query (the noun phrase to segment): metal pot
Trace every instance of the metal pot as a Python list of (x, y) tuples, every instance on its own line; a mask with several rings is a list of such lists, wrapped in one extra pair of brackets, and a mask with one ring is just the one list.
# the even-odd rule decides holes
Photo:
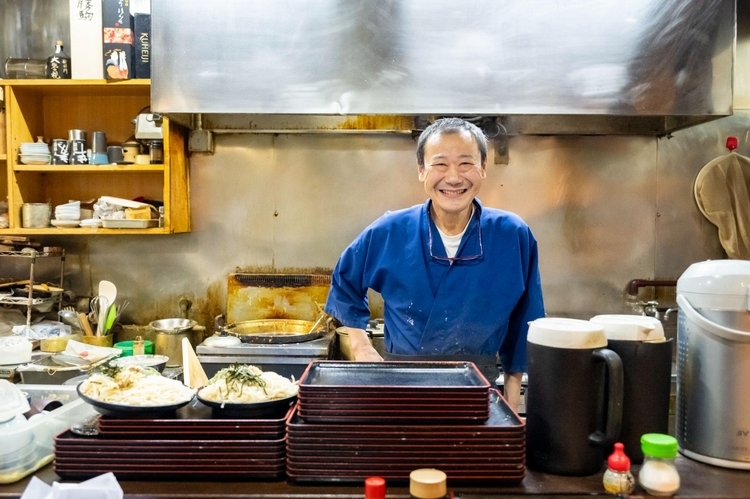
[(177, 367), (182, 365), (182, 339), (187, 337), (194, 349), (200, 341), (193, 332), (193, 328), (198, 324), (193, 320), (179, 318), (172, 318), (170, 319), (164, 319), (151, 322), (149, 326), (156, 331), (154, 338), (155, 353), (161, 355), (166, 355), (169, 359), (166, 364), (167, 367)]

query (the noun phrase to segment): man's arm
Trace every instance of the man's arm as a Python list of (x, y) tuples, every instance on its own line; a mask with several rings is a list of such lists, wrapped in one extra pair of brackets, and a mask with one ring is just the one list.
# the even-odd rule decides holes
[(367, 335), (366, 331), (358, 328), (347, 327), (352, 353), (355, 361), (365, 361), (370, 362), (383, 361), (383, 359), (378, 353), (372, 345)]
[(510, 407), (517, 412), (520, 399), (521, 386), (523, 373), (504, 373), (504, 396)]

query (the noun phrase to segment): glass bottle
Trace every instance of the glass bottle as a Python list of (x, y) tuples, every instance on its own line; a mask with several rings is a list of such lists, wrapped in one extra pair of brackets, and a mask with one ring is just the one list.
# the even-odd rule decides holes
[(71, 58), (63, 51), (63, 42), (57, 40), (54, 53), (51, 56), (47, 58), (47, 78), (54, 79), (71, 79)]
[(639, 473), (639, 483), (649, 494), (657, 496), (670, 496), (677, 492), (680, 486), (680, 478), (674, 462), (677, 452), (677, 441), (674, 437), (662, 434), (651, 433), (641, 436), (641, 445), (644, 456), (644, 461)]
[(630, 494), (634, 491), (635, 480), (630, 470), (630, 460), (624, 452), (624, 445), (618, 442), (614, 444), (614, 451), (609, 457), (607, 461), (608, 467), (603, 477), (603, 484), (606, 492), (615, 495), (625, 494), (626, 495)]
[(151, 140), (149, 144), (150, 164), (162, 164), (164, 160), (163, 155), (163, 142), (160, 140)]

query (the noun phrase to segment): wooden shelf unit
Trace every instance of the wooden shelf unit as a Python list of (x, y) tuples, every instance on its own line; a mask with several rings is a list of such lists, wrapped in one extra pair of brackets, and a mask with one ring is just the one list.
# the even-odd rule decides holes
[[(6, 131), (7, 157), (0, 165), (0, 196), (7, 192), (9, 208), (10, 229), (0, 229), (0, 234), (59, 235), (124, 234), (166, 234), (190, 231), (189, 176), (187, 157), (187, 130), (167, 118), (163, 120), (164, 164), (102, 165), (25, 165), (18, 162), (20, 143), (34, 142), (39, 135), (49, 141), (55, 138), (67, 138), (69, 129), (84, 129), (90, 141), (94, 131), (105, 131), (109, 144), (121, 144), (133, 134), (132, 119), (150, 103), (150, 80), (0, 80), (5, 94), (7, 123)], [(84, 200), (98, 198), (104, 195), (128, 199), (139, 197), (162, 201), (164, 205), (164, 227), (147, 229), (59, 228), (30, 229), (22, 227), (21, 208), (24, 203), (51, 202), (53, 206), (73, 200)]]

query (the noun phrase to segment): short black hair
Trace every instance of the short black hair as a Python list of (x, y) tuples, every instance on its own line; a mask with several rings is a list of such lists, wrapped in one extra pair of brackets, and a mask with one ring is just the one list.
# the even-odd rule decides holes
[(452, 117), (438, 119), (428, 126), (420, 135), (417, 144), (417, 150), (416, 152), (418, 165), (424, 168), (424, 156), (425, 144), (430, 137), (436, 134), (440, 135), (445, 134), (453, 134), (465, 131), (469, 132), (475, 140), (481, 155), (481, 161), (484, 165), (488, 152), (488, 141), (486, 136), (480, 128), (469, 122), (459, 118)]

